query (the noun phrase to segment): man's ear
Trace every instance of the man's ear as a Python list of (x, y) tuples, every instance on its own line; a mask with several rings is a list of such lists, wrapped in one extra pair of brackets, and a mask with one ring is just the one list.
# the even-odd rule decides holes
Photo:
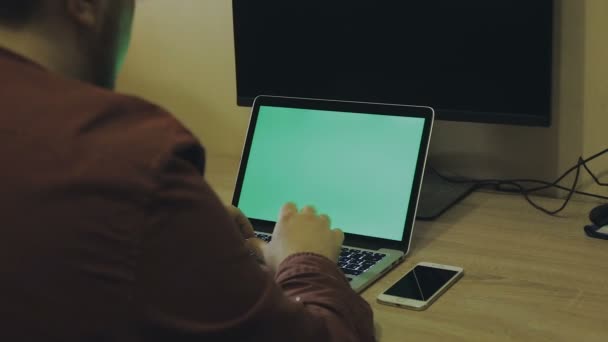
[(94, 30), (96, 30), (102, 25), (103, 15), (102, 17), (104, 0), (65, 0), (66, 9), (68, 13), (78, 24)]

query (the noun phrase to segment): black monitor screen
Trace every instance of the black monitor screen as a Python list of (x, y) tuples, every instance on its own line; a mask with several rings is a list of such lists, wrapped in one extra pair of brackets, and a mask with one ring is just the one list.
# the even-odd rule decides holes
[(553, 31), (553, 0), (401, 0), (397, 1), (343, 0), (258, 0), (233, 0), (236, 58), (238, 104), (251, 105), (254, 97), (260, 94), (433, 106), (439, 119), (449, 120), (531, 125), (549, 125), (551, 108), (552, 35)]

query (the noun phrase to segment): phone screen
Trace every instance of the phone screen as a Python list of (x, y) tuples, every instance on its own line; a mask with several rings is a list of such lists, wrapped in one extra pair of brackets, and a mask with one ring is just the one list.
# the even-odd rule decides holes
[(457, 275), (456, 271), (430, 267), (418, 265), (385, 292), (386, 295), (414, 299), (414, 300), (427, 301), (452, 278)]

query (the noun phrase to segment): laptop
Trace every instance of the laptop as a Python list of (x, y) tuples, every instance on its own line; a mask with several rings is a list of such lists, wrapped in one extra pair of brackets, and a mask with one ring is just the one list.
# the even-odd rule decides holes
[(288, 202), (294, 202), (300, 208), (306, 205), (313, 205), (319, 213), (329, 214), (333, 227), (342, 229), (346, 235), (338, 263), (355, 291), (360, 292), (402, 261), (409, 252), (419, 196), (434, 118), (434, 110), (427, 107), (268, 96), (260, 96), (255, 99), (241, 161), (232, 204), (242, 210), (252, 223), (259, 238), (269, 241), (281, 207)]

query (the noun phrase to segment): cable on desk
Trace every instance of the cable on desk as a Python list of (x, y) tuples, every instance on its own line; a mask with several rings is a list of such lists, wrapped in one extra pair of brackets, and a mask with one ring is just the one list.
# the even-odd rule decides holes
[[(608, 183), (601, 182), (597, 176), (590, 169), (587, 164), (593, 160), (607, 153), (608, 149), (602, 151), (586, 159), (579, 157), (576, 165), (567, 170), (565, 173), (552, 182), (530, 179), (483, 179), (479, 180), (453, 177), (446, 176), (431, 167), (431, 171), (447, 182), (458, 183), (470, 183), (474, 184), (476, 189), (485, 188), (491, 188), (496, 191), (522, 194), (527, 201), (535, 208), (549, 215), (555, 215), (564, 210), (567, 206), (574, 194), (605, 200), (608, 200), (608, 196), (601, 195), (577, 190), (578, 183), (580, 179), (581, 168), (584, 168), (587, 173), (591, 176), (596, 184), (603, 187), (608, 186)], [(545, 189), (553, 188), (569, 192), (563, 203), (559, 208), (553, 210), (545, 208), (533, 201), (529, 196), (534, 193)], [(569, 175), (576, 171), (575, 178), (571, 186), (566, 187), (559, 184)], [(523, 185), (527, 183), (542, 185), (528, 188)]]

